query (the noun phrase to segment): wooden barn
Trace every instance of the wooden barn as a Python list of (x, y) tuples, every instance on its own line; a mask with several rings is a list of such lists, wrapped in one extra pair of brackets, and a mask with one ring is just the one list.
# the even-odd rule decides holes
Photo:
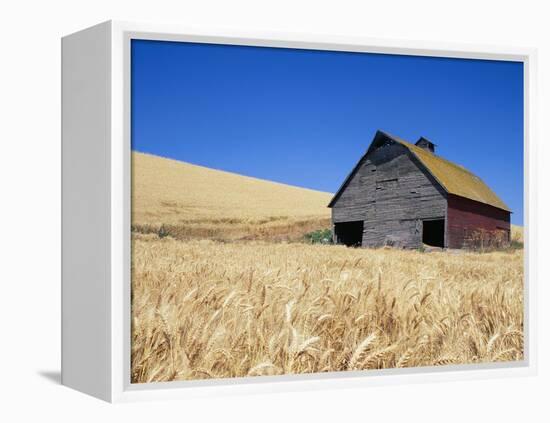
[(510, 241), (510, 210), (500, 198), (478, 177), (463, 167), (435, 155), (435, 145), (423, 137), (413, 144), (378, 130), (369, 148), (350, 173), (329, 204), (332, 211), (333, 238), (335, 242), (351, 246), (378, 247), (387, 245), (405, 248), (419, 248), (424, 244), (446, 248), (463, 248), (478, 236), (497, 236), (506, 243)]

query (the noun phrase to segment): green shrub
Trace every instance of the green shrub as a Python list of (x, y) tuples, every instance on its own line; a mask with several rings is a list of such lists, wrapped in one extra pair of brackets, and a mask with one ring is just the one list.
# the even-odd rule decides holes
[(322, 229), (307, 233), (304, 237), (308, 243), (315, 244), (332, 244), (332, 233), (331, 229)]
[(524, 249), (524, 245), (523, 242), (516, 240), (512, 239), (514, 240), (511, 240), (509, 248), (512, 250)]
[(166, 237), (169, 236), (169, 232), (165, 225), (161, 225), (158, 231), (158, 235), (161, 239)]

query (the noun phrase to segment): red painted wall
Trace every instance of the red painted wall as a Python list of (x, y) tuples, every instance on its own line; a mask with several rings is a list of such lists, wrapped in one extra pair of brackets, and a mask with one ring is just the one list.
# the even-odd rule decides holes
[(469, 236), (473, 231), (480, 230), (490, 231), (501, 230), (507, 231), (509, 241), (510, 233), (510, 212), (491, 206), (461, 197), (452, 195), (448, 195), (447, 226), (447, 238), (446, 243), (448, 248), (462, 248), (464, 245), (464, 239)]

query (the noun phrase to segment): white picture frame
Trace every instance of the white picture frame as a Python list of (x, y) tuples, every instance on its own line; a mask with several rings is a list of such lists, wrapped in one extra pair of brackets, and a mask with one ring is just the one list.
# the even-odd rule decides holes
[[(535, 112), (536, 50), (525, 48), (470, 45), (302, 34), (234, 31), (109, 21), (62, 38), (62, 384), (110, 402), (194, 397), (216, 394), (234, 394), (342, 388), (365, 386), (534, 375), (536, 371), (536, 251), (531, 250), (535, 243), (537, 218), (534, 120)], [(143, 384), (130, 384), (130, 48), (130, 41), (134, 38), (143, 39), (328, 50), (462, 58), (520, 61), (524, 63), (525, 251), (525, 342), (524, 361), (517, 362), (316, 374)]]

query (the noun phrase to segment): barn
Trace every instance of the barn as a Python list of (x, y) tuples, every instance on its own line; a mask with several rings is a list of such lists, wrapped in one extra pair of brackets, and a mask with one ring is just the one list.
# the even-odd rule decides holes
[(406, 248), (419, 248), (424, 244), (445, 248), (465, 248), (474, 240), (485, 237), (497, 237), (505, 242), (510, 241), (510, 209), (481, 179), (463, 167), (436, 155), (435, 144), (423, 137), (413, 144), (382, 131), (377, 131), (371, 145), (352, 170), (328, 205), (332, 211), (333, 242), (350, 246), (372, 247), (391, 246)]

